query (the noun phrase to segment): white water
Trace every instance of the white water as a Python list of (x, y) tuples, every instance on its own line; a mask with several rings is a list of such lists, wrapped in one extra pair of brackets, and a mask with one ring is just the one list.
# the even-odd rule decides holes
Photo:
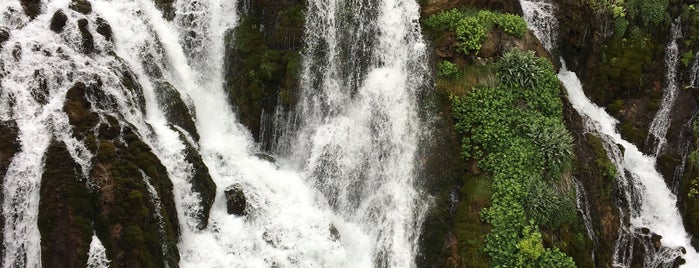
[(541, 42), (547, 51), (553, 51), (557, 40), (558, 22), (554, 15), (556, 7), (550, 0), (520, 0), (520, 4), (522, 8), (525, 20), (526, 20), (529, 28)]
[[(634, 197), (626, 197), (631, 201), (637, 197), (640, 208), (635, 212), (632, 208), (630, 222), (632, 228), (647, 228), (663, 237), (661, 241), (664, 247), (683, 247), (688, 251), (683, 257), (687, 262), (686, 267), (696, 267), (699, 263), (699, 256), (690, 243), (690, 235), (685, 232), (681, 217), (676, 207), (676, 196), (669, 190), (662, 177), (655, 169), (655, 158), (642, 154), (636, 146), (622, 139), (616, 128), (617, 120), (607, 114), (604, 110), (589, 101), (582, 90), (582, 86), (575, 73), (562, 69), (558, 78), (563, 82), (569, 99), (574, 108), (584, 117), (589, 130), (600, 135), (609, 144), (619, 144), (625, 148), (622, 163), (617, 163), (617, 170), (628, 172), (629, 176), (620, 175), (618, 179), (623, 180), (628, 180), (626, 183), (633, 187)], [(630, 191), (626, 191), (628, 196)]]
[[(630, 267), (633, 244), (632, 238), (642, 228), (648, 228), (652, 232), (662, 236), (661, 242), (663, 247), (657, 250), (645, 243), (646, 253), (644, 264), (648, 267), (669, 267), (676, 256), (682, 256), (686, 261), (685, 267), (699, 267), (699, 255), (691, 245), (691, 237), (685, 230), (682, 219), (676, 206), (678, 200), (665, 183), (664, 179), (655, 168), (656, 164), (655, 156), (647, 156), (640, 152), (636, 146), (624, 140), (616, 129), (618, 121), (588, 99), (583, 92), (581, 83), (576, 74), (567, 70), (563, 61), (563, 66), (558, 76), (566, 90), (567, 96), (573, 107), (582, 117), (586, 129), (602, 139), (609, 158), (615, 165), (618, 173), (617, 182), (626, 203), (625, 207), (620, 207), (622, 227), (615, 245), (613, 265), (617, 267)], [(661, 110), (656, 117), (651, 132), (663, 139), (657, 147), (656, 153), (662, 149), (668, 125), (669, 111), (675, 98), (676, 83), (675, 74), (677, 63), (676, 41), (679, 36), (679, 25), (673, 25), (673, 37), (667, 51), (668, 79)], [(549, 3), (522, 0), (525, 18), (535, 34), (550, 51), (556, 44), (548, 44), (553, 38), (548, 35), (550, 26), (539, 29), (542, 25), (558, 25), (553, 13), (542, 15), (532, 11), (544, 10), (554, 12)], [(676, 249), (681, 246), (688, 252), (683, 255)], [(627, 215), (629, 227), (624, 227)], [(618, 146), (624, 147), (622, 152)]]
[(671, 32), (672, 34), (672, 38), (665, 51), (666, 55), (665, 59), (667, 71), (665, 79), (666, 79), (666, 85), (664, 89), (662, 100), (660, 104), (660, 108), (654, 118), (649, 128), (649, 134), (648, 138), (654, 150), (654, 156), (659, 156), (667, 140), (666, 135), (671, 122), (670, 118), (670, 114), (677, 95), (677, 90), (678, 88), (676, 75), (679, 64), (678, 58), (679, 58), (677, 39), (681, 37), (681, 31), (680, 22), (676, 21), (672, 26)]
[[(165, 166), (172, 181), (181, 229), (179, 248), (182, 267), (413, 267), (417, 251), (417, 241), (426, 206), (415, 186), (415, 153), (420, 126), (415, 106), (416, 92), (422, 80), (411, 74), (416, 70), (425, 71), (424, 46), (419, 36), (417, 4), (411, 0), (384, 0), (367, 9), (359, 8), (354, 16), (365, 20), (380, 36), (371, 47), (350, 46), (353, 51), (365, 51), (373, 62), (362, 72), (353, 73), (356, 96), (332, 81), (347, 59), (332, 57), (334, 66), (317, 70), (326, 78), (320, 88), (303, 87), (307, 95), (313, 90), (325, 92), (324, 96), (340, 99), (326, 104), (331, 113), (301, 113), (304, 121), (300, 138), (288, 145), (301, 144), (298, 149), (306, 153), (283, 156), (283, 162), (292, 163), (279, 168), (254, 156), (257, 149), (247, 130), (238, 123), (223, 88), (224, 34), (236, 24), (235, 1), (177, 1), (175, 21), (165, 21), (150, 0), (115, 1), (92, 0), (93, 12), (86, 16), (68, 9), (69, 0), (47, 1), (41, 15), (31, 22), (23, 15), (18, 1), (3, 1), (0, 5), (0, 26), (11, 29), (11, 38), (0, 53), (6, 72), (0, 78), (0, 120), (16, 120), (20, 130), (21, 150), (15, 157), (5, 178), (3, 209), (6, 213), (3, 267), (40, 267), (40, 239), (36, 224), (40, 183), (44, 153), (52, 136), (64, 142), (85, 173), (89, 174), (91, 156), (82, 143), (72, 138), (66, 115), (62, 111), (66, 90), (79, 80), (89, 85), (99, 76), (108, 103), (93, 102), (95, 111), (113, 115), (121, 120), (123, 125), (132, 125)], [(197, 230), (195, 217), (201, 209), (198, 194), (191, 191), (192, 165), (183, 158), (187, 142), (198, 149), (217, 187), (216, 200), (211, 210), (208, 229)], [(179, 139), (180, 128), (171, 129), (158, 102), (157, 83), (171, 83), (194, 112), (199, 141)], [(240, 217), (227, 215), (223, 191), (234, 183), (242, 184), (247, 198), (248, 216)], [(95, 43), (95, 54), (85, 55), (79, 52), (80, 36), (75, 21), (87, 17)], [(323, 6), (325, 14), (309, 13), (309, 22), (340, 16), (342, 1), (312, 1), (311, 5)], [(47, 104), (38, 103), (31, 94), (38, 92), (34, 72), (41, 68), (48, 85)], [(58, 35), (48, 29), (52, 14), (60, 8), (69, 17), (64, 32)], [(105, 19), (114, 31), (113, 44), (94, 31), (97, 17)], [(307, 32), (313, 34), (343, 34), (343, 25), (332, 24), (329, 29), (318, 29), (309, 24)], [(141, 87), (133, 91), (120, 84), (123, 72), (131, 72)], [(14, 61), (11, 49), (16, 42), (22, 47), (22, 58)], [(330, 234), (330, 225), (341, 233), (338, 241)], [(150, 68), (160, 69), (162, 78), (146, 72)], [(197, 31), (197, 37), (187, 37), (186, 30)], [(339, 195), (327, 194), (339, 190), (349, 190)], [(139, 105), (140, 96), (145, 100), (145, 108)], [(8, 6), (18, 11), (8, 12)], [(313, 107), (303, 106), (307, 112)]]
[(86, 266), (88, 268), (105, 268), (109, 267), (109, 261), (106, 255), (106, 250), (101, 242), (97, 236), (93, 234), (91, 243), (90, 244), (90, 248), (88, 254), (88, 260)]

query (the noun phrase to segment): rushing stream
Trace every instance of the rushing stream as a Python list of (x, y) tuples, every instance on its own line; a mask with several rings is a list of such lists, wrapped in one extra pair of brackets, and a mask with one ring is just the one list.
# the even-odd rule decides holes
[[(661, 109), (657, 114), (649, 131), (656, 140), (653, 144), (654, 154), (649, 156), (644, 154), (634, 145), (622, 138), (616, 127), (618, 121), (588, 99), (585, 95), (580, 81), (575, 73), (567, 70), (564, 62), (558, 77), (565, 87), (568, 99), (574, 108), (582, 117), (587, 130), (602, 139), (609, 158), (616, 166), (618, 187), (624, 200), (619, 208), (621, 224), (619, 236), (616, 242), (613, 263), (614, 267), (631, 267), (634, 246), (643, 246), (646, 252), (643, 262), (645, 267), (671, 267), (675, 258), (680, 256), (686, 260), (684, 267), (699, 267), (699, 255), (691, 244), (691, 237), (685, 230), (679, 211), (677, 207), (677, 197), (672, 192), (661, 175), (656, 169), (656, 156), (662, 149), (669, 124), (669, 113), (675, 98), (676, 91), (677, 41), (680, 29), (678, 24), (673, 24), (673, 37), (666, 52), (668, 69), (667, 82)], [(525, 17), (533, 31), (549, 50), (555, 47), (555, 36), (546, 36), (556, 31), (549, 28), (540, 29), (541, 25), (558, 25), (552, 13), (556, 10), (548, 0), (534, 1), (522, 0)], [(642, 230), (644, 227), (661, 236), (662, 247), (656, 250)], [(646, 237), (640, 245), (634, 245), (634, 237)], [(683, 255), (681, 248), (688, 252)]]
[[(122, 125), (131, 125), (164, 165), (172, 183), (181, 232), (178, 245), (181, 267), (415, 267), (419, 234), (427, 206), (417, 185), (416, 150), (423, 129), (417, 115), (417, 96), (428, 68), (419, 26), (419, 5), (413, 0), (352, 1), (348, 0), (308, 0), (300, 102), (294, 113), (296, 119), (284, 126), (286, 138), (277, 137), (277, 165), (256, 156), (260, 149), (244, 126), (238, 123), (223, 86), (225, 34), (237, 25), (237, 3), (223, 0), (176, 0), (173, 20), (168, 22), (150, 0), (92, 0), (92, 12), (84, 15), (68, 8), (70, 0), (44, 1), (41, 14), (32, 20), (23, 13), (19, 0), (8, 0), (0, 2), (0, 26), (9, 30), (10, 36), (0, 53), (0, 120), (17, 122), (21, 144), (4, 179), (3, 212), (5, 216), (2, 263), (4, 267), (41, 267), (40, 235), (37, 226), (40, 184), (47, 150), (51, 138), (64, 142), (86, 178), (90, 175), (92, 154), (73, 134), (63, 109), (67, 90), (77, 82), (100, 85), (106, 97), (92, 108), (96, 113), (116, 116)], [(197, 230), (201, 196), (192, 190), (193, 165), (185, 157), (188, 145), (197, 149), (218, 189), (206, 229)], [(191, 110), (199, 137), (169, 123), (160, 95), (163, 84), (170, 84)], [(242, 185), (247, 199), (247, 216), (228, 215), (224, 192), (232, 184)], [(92, 238), (87, 267), (105, 267), (110, 261), (97, 235)], [(85, 18), (94, 41), (93, 50), (86, 53), (77, 24)], [(60, 33), (50, 30), (52, 15), (59, 9), (67, 16), (67, 27)], [(160, 211), (160, 199), (146, 175), (142, 176), (149, 189), (148, 199)], [(94, 29), (103, 20), (111, 26), (114, 40), (109, 40)], [(134, 91), (123, 84), (123, 73), (132, 73), (138, 85)]]

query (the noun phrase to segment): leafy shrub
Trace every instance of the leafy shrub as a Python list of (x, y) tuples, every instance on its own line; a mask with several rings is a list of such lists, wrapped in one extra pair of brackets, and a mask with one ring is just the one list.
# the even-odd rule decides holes
[(545, 163), (545, 166), (549, 167), (549, 176), (555, 178), (560, 177), (561, 174), (570, 168), (573, 155), (573, 137), (560, 121), (556, 121), (548, 120), (535, 125), (528, 125), (529, 130), (527, 134), (533, 141), (543, 155)]
[(495, 22), (501, 29), (507, 33), (517, 37), (523, 37), (527, 30), (527, 24), (525, 20), (520, 16), (512, 14), (501, 14), (496, 18)]
[(453, 79), (459, 78), (461, 76), (461, 72), (458, 66), (455, 64), (449, 61), (443, 61), (438, 64), (437, 69), (437, 75), (440, 77), (446, 78)]
[(533, 88), (539, 83), (538, 79), (542, 77), (544, 70), (536, 61), (536, 57), (532, 51), (524, 52), (517, 50), (512, 50), (504, 54), (497, 66), (497, 70), (498, 78), (506, 85), (513, 88)]
[(480, 50), (483, 41), (487, 34), (486, 30), (479, 19), (476, 17), (468, 17), (460, 20), (457, 25), (456, 30), (456, 37), (459, 42), (458, 47), (458, 51), (468, 54), (471, 52)]
[[(478, 161), (478, 166), (493, 178), (493, 193), (491, 206), (481, 211), (481, 218), (493, 226), (486, 238), (482, 250), (491, 257), (492, 265), (496, 267), (575, 267), (572, 259), (555, 248), (544, 248), (537, 223), (552, 226), (571, 221), (576, 217), (574, 205), (570, 194), (553, 191), (551, 185), (556, 185), (570, 161), (572, 138), (564, 127), (562, 120), (562, 105), (559, 95), (559, 85), (551, 64), (544, 59), (536, 58), (533, 54), (519, 51), (509, 51), (497, 64), (500, 83), (498, 87), (475, 87), (464, 98), (452, 97), (452, 110), (456, 121), (455, 128), (464, 135), (462, 143), (462, 156)], [(545, 125), (540, 129), (531, 129), (532, 125)], [(540, 186), (532, 188), (533, 183)], [(542, 182), (543, 177), (550, 178)]]
[(495, 25), (499, 26), (503, 31), (517, 37), (523, 37), (527, 30), (527, 25), (524, 19), (520, 16), (512, 14), (505, 14), (484, 10), (479, 11), (469, 10), (462, 12), (456, 9), (452, 9), (432, 15), (424, 21), (426, 27), (440, 31), (451, 32), (456, 33), (458, 43), (458, 51), (467, 54), (479, 51), (488, 31)]
[(443, 11), (436, 14), (432, 15), (426, 19), (424, 23), (428, 27), (444, 31), (448, 31), (457, 27), (457, 23), (461, 20), (463, 16), (459, 10), (455, 9), (450, 9), (452, 10)]

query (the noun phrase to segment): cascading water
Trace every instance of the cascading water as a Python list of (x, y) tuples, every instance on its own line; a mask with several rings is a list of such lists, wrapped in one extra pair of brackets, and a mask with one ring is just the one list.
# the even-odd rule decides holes
[(677, 41), (681, 36), (681, 31), (680, 22), (676, 21), (671, 28), (672, 38), (666, 49), (666, 59), (665, 59), (667, 71), (666, 78), (666, 84), (659, 110), (655, 116), (649, 128), (649, 140), (646, 142), (657, 158), (664, 146), (667, 141), (666, 135), (670, 124), (670, 113), (677, 95), (678, 88), (676, 75), (679, 64), (678, 47)]
[(416, 105), (416, 96), (422, 84), (422, 74), (427, 73), (425, 48), (418, 25), (419, 7), (416, 2), (407, 0), (362, 1), (312, 0), (309, 4), (306, 31), (308, 47), (304, 57), (302, 80), (303, 91), (299, 109), (299, 134), (287, 155), (302, 169), (314, 187), (322, 192), (324, 201), (345, 220), (359, 226), (371, 239), (371, 262), (380, 267), (408, 267), (414, 265), (412, 257), (417, 253), (417, 241), (426, 207), (415, 188), (416, 171), (414, 165), (420, 129)]
[[(690, 236), (686, 232), (676, 205), (676, 197), (666, 185), (662, 176), (655, 170), (656, 162), (655, 157), (645, 155), (634, 145), (624, 140), (616, 130), (617, 120), (610, 116), (601, 108), (592, 103), (584, 94), (581, 83), (576, 74), (565, 69), (564, 62), (559, 77), (565, 87), (568, 99), (574, 108), (582, 117), (587, 130), (602, 139), (609, 158), (616, 165), (618, 187), (622, 193), (625, 205), (619, 207), (622, 221), (619, 236), (615, 244), (615, 251), (613, 265), (619, 267), (630, 267), (633, 255), (633, 236), (647, 237), (646, 233), (641, 235), (640, 229), (645, 228), (662, 236), (662, 247), (656, 250), (653, 246), (649, 246), (650, 239), (643, 239), (646, 252), (644, 263), (645, 267), (671, 267), (675, 258), (681, 255), (686, 261), (685, 267), (694, 267), (699, 265), (699, 255), (691, 245)], [(541, 18), (555, 19), (553, 15), (542, 16), (529, 13), (527, 8), (524, 14), (531, 28), (546, 24), (557, 25), (556, 21), (536, 21)], [(523, 7), (531, 5), (549, 5), (545, 2), (521, 1)], [(542, 40), (553, 40), (549, 37), (539, 36), (543, 32), (534, 28), (533, 32)], [(672, 100), (669, 98), (667, 107), (671, 106)], [(682, 254), (681, 248), (685, 248), (687, 254)], [(670, 58), (668, 65), (673, 63)], [(668, 80), (668, 85), (674, 82)], [(623, 153), (619, 146), (624, 148)], [(668, 77), (673, 78), (669, 73)]]
[[(53, 0), (41, 6), (42, 13), (33, 19), (23, 14), (19, 1), (0, 2), (0, 27), (9, 29), (10, 37), (0, 52), (0, 121), (15, 121), (20, 131), (21, 150), (14, 157), (4, 180), (3, 267), (41, 267), (40, 235), (36, 225), (44, 154), (52, 138), (64, 142), (86, 178), (90, 176), (92, 156), (83, 143), (73, 137), (63, 106), (67, 90), (76, 82), (100, 85), (106, 98), (90, 97), (96, 113), (118, 117), (121, 126), (132, 126), (166, 168), (172, 183), (181, 232), (178, 247), (182, 267), (414, 267), (420, 229), (427, 206), (416, 186), (416, 149), (421, 129), (415, 101), (426, 69), (425, 46), (420, 37), (418, 4), (412, 0), (352, 1), (315, 0), (308, 3), (302, 95), (296, 116), (295, 135), (279, 148), (294, 148), (279, 155), (280, 167), (254, 156), (258, 150), (248, 131), (236, 121), (223, 87), (225, 35), (236, 23), (236, 1), (176, 1), (173, 21), (167, 21), (150, 0), (113, 1), (92, 0), (92, 12), (84, 15), (69, 8), (70, 0)], [(206, 229), (197, 229), (202, 197), (192, 190), (193, 164), (185, 157), (188, 146), (198, 151), (218, 189)], [(196, 131), (171, 125), (161, 97), (163, 85), (171, 85), (191, 110)], [(224, 191), (233, 184), (242, 185), (247, 199), (247, 217), (231, 216), (226, 211)], [(102, 19), (112, 26), (113, 38), (103, 36), (93, 27), (86, 27), (95, 40), (90, 52), (83, 47), (77, 20), (86, 19), (89, 25), (99, 25)], [(98, 268), (109, 262), (102, 243), (94, 235), (87, 265)], [(60, 33), (50, 30), (52, 15), (60, 9), (66, 15), (68, 25)], [(135, 77), (136, 89), (122, 85), (125, 72)], [(148, 178), (144, 178), (156, 208), (159, 200)]]

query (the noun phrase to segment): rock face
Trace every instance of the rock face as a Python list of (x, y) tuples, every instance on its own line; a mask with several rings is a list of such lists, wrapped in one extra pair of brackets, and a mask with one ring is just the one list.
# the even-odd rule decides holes
[[(19, 130), (14, 122), (0, 121), (0, 187), (4, 190), (4, 179), (5, 175), (14, 155), (16, 154), (19, 149), (19, 142), (17, 139)], [(4, 223), (5, 221), (2, 205), (0, 208), (0, 223)], [(4, 232), (4, 224), (0, 224), (0, 241), (2, 241)], [(0, 200), (4, 200), (4, 196), (3, 191), (0, 191)], [(2, 261), (2, 256), (0, 256), (0, 264)]]
[(241, 1), (239, 9), (243, 10), (243, 2), (249, 3), (247, 13), (242, 16), (238, 27), (227, 35), (228, 43), (226, 49), (226, 82), (231, 102), (237, 109), (240, 122), (248, 127), (256, 141), (260, 141), (260, 133), (263, 126), (261, 120), (262, 115), (272, 115), (279, 104), (286, 112), (295, 105), (298, 87), (298, 77), (301, 65), (301, 61), (299, 52), (303, 45), (304, 1), (282, 1), (262, 0), (260, 1)]
[(236, 184), (225, 190), (225, 194), (227, 207), (227, 212), (232, 215), (243, 216), (247, 214), (246, 209), (247, 204), (246, 202), (246, 198), (242, 189), (242, 185)]
[(54, 140), (48, 148), (44, 173), (41, 182), (41, 197), (39, 205), (40, 212), (38, 220), (39, 229), (42, 235), (41, 243), (42, 251), (42, 265), (53, 267), (82, 267), (87, 261), (90, 241), (93, 232), (92, 224), (95, 214), (95, 203), (87, 186), (87, 179), (82, 176), (79, 165), (73, 160), (68, 151), (65, 144)]
[[(93, 229), (104, 245), (108, 257), (116, 267), (177, 267), (179, 262), (178, 250), (176, 246), (179, 228), (172, 190), (172, 184), (163, 165), (128, 124), (120, 124), (118, 120), (110, 115), (103, 114), (106, 120), (101, 122), (98, 113), (93, 110), (93, 104), (87, 99), (102, 99), (99, 83), (89, 84), (77, 83), (67, 92), (63, 110), (67, 115), (75, 138), (84, 143), (94, 156), (89, 174), (83, 174), (68, 153), (63, 143), (53, 142), (49, 148), (46, 167), (42, 179), (39, 218), (39, 227), (42, 238), (42, 261), (54, 267), (74, 267), (84, 265)], [(161, 203), (159, 212), (151, 199), (147, 184), (152, 185)]]

